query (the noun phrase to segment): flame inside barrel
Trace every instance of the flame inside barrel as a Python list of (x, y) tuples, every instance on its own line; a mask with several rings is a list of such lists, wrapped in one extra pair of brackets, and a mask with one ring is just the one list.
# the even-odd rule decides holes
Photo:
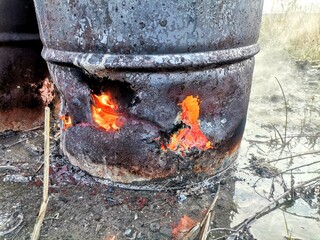
[(60, 116), (61, 121), (62, 119), (63, 126), (63, 130), (65, 130), (71, 127), (72, 125), (72, 120), (71, 116), (70, 116), (68, 114)]
[(112, 100), (110, 95), (106, 93), (103, 93), (99, 95), (93, 94), (91, 95), (93, 102), (93, 103), (91, 107), (92, 111), (92, 116), (96, 124), (107, 131), (114, 130), (119, 130), (120, 128), (124, 123), (119, 119), (120, 115), (117, 112), (118, 107), (117, 106)]
[(199, 98), (191, 95), (186, 97), (179, 105), (182, 107), (181, 120), (186, 126), (175, 133), (171, 136), (170, 141), (163, 149), (168, 149), (172, 151), (178, 151), (183, 152), (190, 149), (190, 148), (195, 147), (201, 150), (207, 150), (213, 148), (213, 143), (207, 139), (207, 138), (203, 133), (200, 127), (199, 120), (198, 120), (200, 112), (200, 102)]

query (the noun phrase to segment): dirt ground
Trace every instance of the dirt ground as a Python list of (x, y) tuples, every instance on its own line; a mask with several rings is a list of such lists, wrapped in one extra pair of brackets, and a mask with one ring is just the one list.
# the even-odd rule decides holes
[[(59, 154), (58, 140), (52, 139), (51, 147), (50, 188), (50, 198), (45, 220), (41, 233), (41, 239), (108, 239), (114, 236), (118, 239), (172, 239), (172, 230), (183, 216), (186, 215), (195, 222), (200, 222), (213, 198), (217, 185), (213, 184), (211, 188), (205, 190), (201, 189), (169, 192), (162, 192), (136, 191), (120, 189), (105, 185), (99, 183), (78, 168), (71, 166), (65, 158)], [(42, 197), (42, 170), (43, 140), (42, 129), (24, 133), (20, 132), (7, 132), (1, 134), (1, 148), (0, 197), (1, 204), (0, 211), (0, 232), (4, 239), (29, 239), (37, 216)], [(224, 206), (224, 201), (231, 202), (234, 190), (234, 185), (231, 177), (233, 168), (224, 174), (229, 178), (222, 177), (222, 188), (226, 191), (220, 195), (220, 202), (217, 206), (222, 208), (224, 213), (232, 210), (229, 205)], [(216, 221), (217, 226), (230, 225), (228, 214)], [(7, 225), (1, 225), (1, 221), (6, 221)], [(57, 130), (50, 135), (58, 134)]]
[[(188, 189), (184, 191), (158, 192), (123, 190), (100, 183), (76, 167), (71, 166), (59, 151), (59, 129), (56, 121), (52, 122), (51, 135), (50, 197), (45, 219), (41, 231), (41, 239), (97, 239), (101, 240), (122, 239), (171, 239), (176, 236), (174, 229), (181, 225), (182, 219), (194, 226), (201, 222), (216, 194), (218, 199), (213, 211), (214, 215), (210, 228), (209, 239), (311, 239), (320, 239), (320, 186), (318, 178), (277, 201), (278, 197), (303, 181), (319, 177), (320, 173), (320, 63), (296, 62), (286, 59), (279, 61), (275, 57), (266, 57), (269, 53), (262, 51), (257, 57), (246, 130), (237, 164), (228, 170), (207, 189)], [(42, 199), (43, 128), (22, 132), (7, 131), (0, 134), (0, 239), (30, 239)], [(287, 103), (285, 104), (281, 89), (275, 77), (283, 88)], [(253, 221), (248, 221), (251, 215), (255, 217)]]

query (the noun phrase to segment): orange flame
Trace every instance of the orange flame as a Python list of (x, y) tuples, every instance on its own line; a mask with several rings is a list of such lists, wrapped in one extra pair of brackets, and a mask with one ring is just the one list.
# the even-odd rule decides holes
[(92, 98), (93, 102), (92, 107), (92, 115), (94, 120), (99, 126), (108, 131), (109, 130), (119, 130), (119, 129), (124, 123), (120, 121), (119, 116), (116, 111), (117, 110), (117, 106), (112, 102), (111, 98), (108, 94), (104, 93), (100, 95), (92, 94)]
[(65, 130), (71, 127), (72, 125), (72, 118), (68, 115), (63, 115), (61, 116), (60, 117), (61, 121), (62, 120), (64, 128), (63, 126), (63, 130)]
[(198, 119), (200, 113), (200, 109), (199, 105), (200, 101), (198, 97), (188, 96), (183, 101), (180, 105), (182, 106), (181, 120), (185, 124), (189, 126), (181, 129), (176, 133), (171, 136), (169, 144), (162, 149), (167, 148), (173, 151), (184, 151), (188, 150), (193, 147), (195, 147), (201, 150), (207, 150), (213, 148), (212, 142), (208, 140), (206, 136), (201, 131)]

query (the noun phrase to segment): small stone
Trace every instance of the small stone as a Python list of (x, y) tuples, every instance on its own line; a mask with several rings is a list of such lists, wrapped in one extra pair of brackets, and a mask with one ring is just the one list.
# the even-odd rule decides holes
[(227, 179), (221, 179), (220, 182), (221, 185), (225, 185), (227, 183), (226, 180)]
[(187, 198), (187, 197), (184, 193), (180, 193), (180, 194), (178, 198), (179, 202), (183, 202), (188, 199)]
[(117, 200), (116, 200), (112, 197), (107, 196), (106, 199), (107, 202), (112, 203), (117, 203)]
[(80, 167), (76, 166), (72, 166), (75, 172), (76, 171), (80, 171), (81, 170)]
[(149, 227), (152, 232), (158, 232), (160, 229), (160, 224), (156, 222), (152, 223), (151, 223)]
[(129, 237), (132, 233), (132, 229), (128, 228), (130, 229), (126, 229), (124, 233), (125, 236)]
[(129, 238), (133, 236), (134, 232), (134, 230), (130, 228), (127, 228), (124, 233), (125, 237), (128, 237)]
[(81, 178), (81, 176), (80, 175), (76, 173), (75, 175), (74, 173), (74, 177), (76, 180), (80, 180)]

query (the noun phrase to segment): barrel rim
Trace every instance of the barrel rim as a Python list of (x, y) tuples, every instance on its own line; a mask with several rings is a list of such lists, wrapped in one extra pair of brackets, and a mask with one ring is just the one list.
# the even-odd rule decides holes
[(111, 70), (125, 70), (158, 69), (178, 69), (191, 68), (204, 67), (212, 65), (222, 65), (230, 63), (242, 61), (252, 57), (259, 52), (260, 49), (258, 44), (255, 44), (247, 46), (227, 49), (193, 53), (171, 54), (144, 55), (124, 54), (115, 54), (93, 53), (74, 52), (57, 50), (44, 47), (42, 51), (42, 57), (48, 62), (60, 64), (71, 64), (84, 69), (90, 73), (94, 73), (110, 69)]

